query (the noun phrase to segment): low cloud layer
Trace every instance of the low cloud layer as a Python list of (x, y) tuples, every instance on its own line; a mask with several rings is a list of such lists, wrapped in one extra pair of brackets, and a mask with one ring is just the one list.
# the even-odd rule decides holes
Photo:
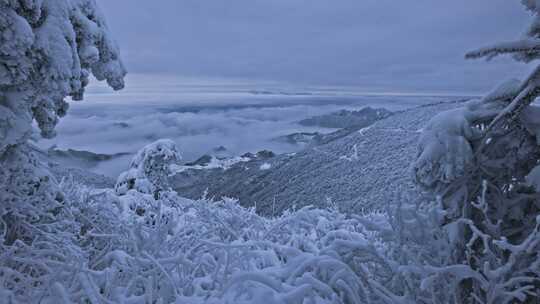
[[(226, 147), (231, 156), (266, 149), (280, 153), (294, 151), (297, 147), (271, 140), (276, 137), (302, 131), (316, 131), (321, 129), (300, 126), (297, 122), (301, 119), (341, 109), (359, 109), (367, 105), (392, 109), (400, 109), (420, 104), (441, 100), (441, 97), (413, 96), (404, 97), (390, 96), (379, 96), (283, 95), (258, 96), (252, 93), (224, 92), (212, 94), (199, 92), (195, 93), (199, 85), (194, 85), (177, 93), (173, 86), (161, 96), (154, 90), (149, 88), (132, 96), (146, 96), (144, 101), (127, 103), (131, 94), (129, 90), (124, 95), (118, 94), (100, 93), (99, 88), (93, 88), (86, 101), (80, 102), (72, 102), (68, 116), (61, 120), (57, 128), (58, 136), (51, 140), (43, 140), (39, 143), (44, 149), (56, 144), (60, 149), (74, 149), (109, 154), (129, 152), (133, 153), (145, 145), (160, 138), (169, 138), (177, 142), (185, 160), (193, 160), (219, 146)], [(100, 172), (113, 176), (127, 167), (130, 157), (124, 157), (121, 161), (96, 169)]]

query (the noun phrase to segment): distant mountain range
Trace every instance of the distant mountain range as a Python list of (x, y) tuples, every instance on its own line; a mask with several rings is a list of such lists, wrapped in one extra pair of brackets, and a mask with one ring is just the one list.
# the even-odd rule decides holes
[(370, 125), (376, 121), (392, 115), (392, 112), (382, 108), (376, 108), (366, 107), (358, 111), (353, 111), (343, 110), (319, 116), (308, 118), (300, 121), (299, 124), (306, 126), (314, 126), (328, 128), (335, 128), (364, 127)]
[(255, 95), (276, 95), (295, 96), (310, 96), (314, 95), (313, 93), (309, 92), (291, 92), (281, 91), (261, 90), (250, 90), (249, 93)]
[(349, 130), (355, 130), (369, 126), (379, 120), (391, 115), (393, 113), (383, 108), (376, 108), (366, 107), (357, 111), (342, 110), (298, 121), (300, 125), (325, 128), (342, 129), (336, 133), (325, 134), (318, 132), (299, 132), (286, 135), (275, 138), (274, 140), (296, 145), (317, 145), (327, 142), (331, 139), (335, 139), (337, 135), (347, 134)]
[(66, 167), (74, 167), (84, 169), (89, 169), (97, 166), (100, 162), (113, 160), (120, 157), (130, 155), (130, 153), (123, 153), (107, 154), (95, 153), (87, 151), (76, 150), (72, 149), (63, 150), (52, 147), (46, 151), (48, 155), (50, 160), (57, 162), (61, 164)]
[(53, 147), (45, 151), (34, 146), (34, 151), (39, 160), (49, 168), (49, 170), (59, 181), (63, 178), (72, 178), (76, 181), (86, 186), (97, 188), (109, 188), (114, 187), (115, 179), (104, 175), (94, 173), (88, 170), (103, 161), (112, 160), (117, 157), (120, 157), (126, 154), (122, 153), (113, 155), (101, 154), (85, 151), (71, 150), (73, 149), (63, 150), (57, 149)]

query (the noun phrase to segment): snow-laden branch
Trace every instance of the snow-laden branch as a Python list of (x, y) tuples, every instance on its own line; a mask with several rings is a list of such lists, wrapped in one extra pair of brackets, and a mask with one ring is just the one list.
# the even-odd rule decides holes
[(535, 59), (539, 55), (540, 49), (540, 39), (532, 38), (526, 39), (508, 42), (500, 43), (494, 45), (481, 48), (467, 53), (465, 57), (468, 59), (472, 59), (485, 58), (488, 60), (490, 60), (497, 56), (507, 54), (516, 54), (523, 53), (521, 58), (525, 61), (529, 61)]
[(99, 80), (105, 80), (115, 90), (123, 88), (126, 71), (119, 57), (119, 50), (110, 34), (103, 16), (94, 0), (31, 0), (27, 1), (0, 1), (0, 104), (3, 115), (0, 115), (0, 155), (8, 145), (15, 145), (25, 142), (30, 134), (32, 121), (36, 121), (44, 137), (55, 136), (54, 129), (59, 119), (66, 114), (68, 105), (64, 98), (69, 97), (75, 100), (82, 99), (91, 74)]

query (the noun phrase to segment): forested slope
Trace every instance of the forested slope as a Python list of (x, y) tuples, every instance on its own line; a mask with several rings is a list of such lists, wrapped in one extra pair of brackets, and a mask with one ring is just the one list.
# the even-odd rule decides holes
[(294, 206), (298, 208), (307, 205), (323, 206), (336, 205), (342, 210), (357, 212), (367, 208), (385, 208), (379, 202), (391, 202), (407, 193), (416, 192), (409, 169), (415, 158), (416, 146), (421, 129), (427, 121), (439, 112), (463, 105), (460, 101), (423, 106), (403, 111), (379, 121), (367, 128), (347, 130), (348, 134), (338, 130), (339, 136), (321, 145), (309, 147), (299, 153), (279, 155), (268, 159), (257, 159), (247, 162), (240, 162), (228, 169), (196, 170), (183, 171), (175, 176), (173, 186), (180, 195), (192, 198), (199, 198), (207, 191), (209, 196), (218, 198), (223, 196), (237, 198), (244, 207), (256, 205), (259, 212), (268, 215), (278, 214), (285, 210)]

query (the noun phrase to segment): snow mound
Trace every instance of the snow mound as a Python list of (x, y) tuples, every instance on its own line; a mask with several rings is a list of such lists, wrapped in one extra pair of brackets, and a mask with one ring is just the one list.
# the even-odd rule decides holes
[(271, 169), (272, 165), (271, 167), (271, 164), (267, 163), (263, 163), (259, 168), (261, 170), (267, 170)]
[(182, 173), (188, 170), (206, 170), (217, 169), (228, 170), (234, 165), (238, 163), (250, 161), (251, 158), (242, 156), (229, 158), (220, 158), (213, 156), (208, 156), (206, 161), (201, 163), (181, 165), (177, 165), (175, 164), (171, 165), (171, 170), (173, 175), (176, 174)]

